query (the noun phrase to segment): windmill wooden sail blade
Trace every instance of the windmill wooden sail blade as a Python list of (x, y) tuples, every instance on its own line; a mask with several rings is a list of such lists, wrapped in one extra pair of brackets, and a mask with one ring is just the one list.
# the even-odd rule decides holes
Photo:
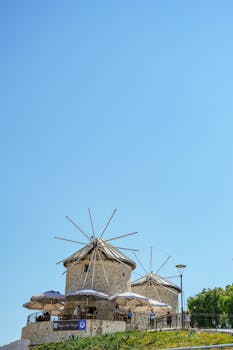
[(114, 246), (115, 248), (125, 250), (135, 251), (139, 251), (139, 249), (130, 248), (122, 247)]
[(60, 237), (56, 236), (53, 237), (56, 239), (62, 240), (75, 243), (83, 245), (85, 245), (87, 244), (79, 241), (73, 240), (72, 240)]
[(89, 241), (91, 241), (91, 238), (77, 225), (72, 219), (67, 216), (65, 216), (67, 220), (71, 222), (86, 238), (88, 238)]
[(128, 236), (133, 235), (139, 233), (137, 232), (133, 232), (131, 233), (125, 234), (112, 238), (105, 240), (106, 242), (114, 240)]
[(89, 216), (92, 229), (92, 232), (94, 238), (95, 236), (94, 227), (91, 214), (90, 208), (88, 208)]
[(99, 238), (103, 238), (102, 237), (110, 223), (117, 210), (118, 209), (114, 209), (114, 210), (111, 216), (103, 230)]

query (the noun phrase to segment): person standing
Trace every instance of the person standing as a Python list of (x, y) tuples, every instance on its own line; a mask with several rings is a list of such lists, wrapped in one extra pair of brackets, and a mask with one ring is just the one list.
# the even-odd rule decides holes
[(155, 314), (152, 308), (149, 315), (150, 325), (151, 326), (149, 327), (154, 328), (155, 316)]
[(184, 318), (185, 326), (186, 329), (190, 328), (190, 314), (188, 310), (185, 312)]
[(167, 327), (171, 328), (172, 320), (172, 316), (169, 310), (167, 313)]
[(131, 310), (132, 309), (128, 309), (127, 319), (129, 323), (130, 321), (131, 323), (132, 316), (133, 318), (133, 314)]
[(114, 320), (119, 320), (120, 312), (119, 306), (120, 305), (116, 304), (114, 309), (113, 316)]
[(73, 314), (74, 318), (79, 318), (81, 309), (80, 310), (80, 305), (77, 305), (74, 310)]

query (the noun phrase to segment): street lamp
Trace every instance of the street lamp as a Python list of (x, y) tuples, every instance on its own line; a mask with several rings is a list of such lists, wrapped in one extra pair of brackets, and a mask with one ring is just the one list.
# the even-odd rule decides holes
[(181, 294), (181, 325), (183, 330), (184, 326), (184, 318), (183, 301), (183, 284), (182, 286), (183, 281), (182, 281), (184, 269), (186, 268), (186, 265), (182, 264), (178, 264), (177, 266), (176, 264), (176, 267), (178, 270), (180, 278)]

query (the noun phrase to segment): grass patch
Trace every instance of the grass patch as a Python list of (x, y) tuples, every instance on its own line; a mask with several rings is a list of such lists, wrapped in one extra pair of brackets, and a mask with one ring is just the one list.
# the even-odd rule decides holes
[(211, 345), (233, 343), (233, 335), (216, 333), (202, 333), (191, 331), (148, 332), (146, 331), (132, 331), (109, 334), (104, 336), (89, 337), (77, 338), (55, 343), (45, 344), (30, 347), (34, 350), (112, 350), (126, 350), (130, 349), (137, 350), (141, 350), (145, 349), (152, 350), (176, 347), (183, 347), (207, 345)]

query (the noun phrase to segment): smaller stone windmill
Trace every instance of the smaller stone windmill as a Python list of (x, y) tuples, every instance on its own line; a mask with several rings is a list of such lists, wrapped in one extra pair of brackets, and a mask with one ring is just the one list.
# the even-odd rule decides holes
[(150, 262), (150, 269), (148, 273), (145, 268), (140, 261), (136, 255), (135, 256), (139, 263), (142, 267), (146, 274), (140, 278), (132, 282), (131, 286), (131, 290), (136, 293), (142, 294), (153, 299), (155, 299), (165, 303), (171, 306), (173, 313), (178, 313), (178, 296), (181, 291), (180, 287), (179, 287), (165, 278), (160, 276), (158, 273), (161, 269), (167, 262), (170, 258), (170, 256), (168, 257), (156, 272), (152, 272), (152, 249), (151, 247)]

